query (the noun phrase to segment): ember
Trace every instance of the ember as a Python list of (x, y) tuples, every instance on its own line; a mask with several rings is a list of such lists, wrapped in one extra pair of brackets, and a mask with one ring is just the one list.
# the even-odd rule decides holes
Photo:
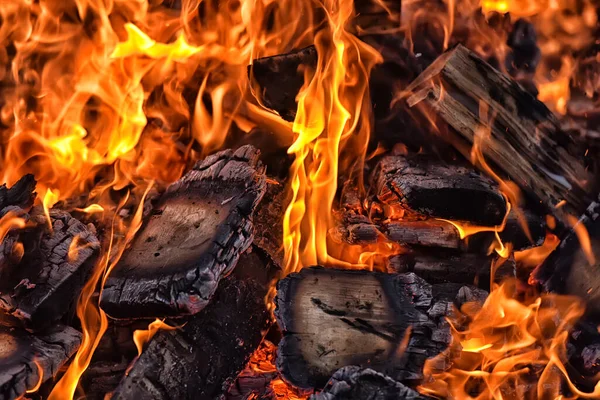
[(598, 5), (594, 1), (450, 0), (279, 0), (13, 0), (0, 2), (0, 337), (0, 398), (97, 399), (291, 399), (338, 400), (372, 398), (531, 399), (600, 398), (600, 285), (598, 255), (600, 248), (600, 90)]

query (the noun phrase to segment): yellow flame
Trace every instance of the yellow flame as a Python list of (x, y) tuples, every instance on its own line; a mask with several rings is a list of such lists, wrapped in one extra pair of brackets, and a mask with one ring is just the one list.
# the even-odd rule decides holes
[(164, 320), (157, 319), (148, 325), (148, 329), (144, 330), (135, 330), (133, 333), (133, 340), (135, 344), (138, 351), (138, 356), (141, 355), (144, 347), (156, 333), (160, 330), (175, 330), (179, 328), (177, 327), (171, 326), (165, 323)]

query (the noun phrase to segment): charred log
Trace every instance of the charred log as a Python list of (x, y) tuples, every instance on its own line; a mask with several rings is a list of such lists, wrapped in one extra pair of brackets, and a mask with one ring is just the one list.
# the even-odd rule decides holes
[(253, 245), (258, 247), (268, 254), (277, 265), (283, 266), (283, 218), (286, 208), (286, 197), (285, 185), (277, 181), (268, 182), (266, 191), (263, 199), (258, 206), (254, 215), (254, 238)]
[(569, 208), (580, 215), (591, 201), (589, 194), (594, 191), (588, 185), (593, 182), (580, 161), (568, 152), (574, 147), (573, 140), (560, 130), (556, 118), (545, 106), (517, 83), (492, 67), (468, 49), (460, 45), (440, 57), (407, 88), (407, 102), (410, 107), (419, 104), (435, 112), (455, 130), (456, 134), (449, 139), (455, 147), (466, 155), (470, 152), (470, 146), (476, 141), (482, 126), (490, 131), (481, 150), (486, 160), (491, 161), (525, 191), (546, 205), (551, 211), (561, 200), (566, 200)]
[(493, 276), (494, 280), (499, 282), (506, 278), (516, 278), (516, 265), (514, 259), (501, 260), (496, 257), (476, 254), (446, 255), (447, 256), (413, 253), (392, 256), (388, 260), (388, 272), (403, 273), (413, 272), (420, 277), (431, 283), (444, 283), (449, 282), (469, 284), (477, 284), (486, 289), (490, 289), (490, 280)]
[(24, 330), (14, 328), (0, 327), (1, 356), (0, 379), (0, 398), (8, 400), (20, 398), (25, 395), (26, 391), (35, 388), (38, 384), (55, 376), (58, 371), (80, 346), (81, 334), (72, 328), (64, 326), (57, 326), (47, 332), (33, 335)]
[(171, 185), (160, 198), (149, 219), (137, 234), (131, 246), (113, 270), (104, 287), (101, 304), (108, 314), (115, 318), (169, 316), (197, 313), (205, 307), (214, 293), (221, 278), (229, 273), (235, 266), (241, 253), (249, 247), (253, 239), (251, 217), (265, 190), (265, 174), (258, 159), (259, 151), (250, 146), (244, 146), (235, 151), (228, 150), (217, 153), (200, 162), (180, 180)]
[[(11, 187), (9, 188), (4, 184), (0, 186), (0, 211), (10, 206), (15, 206), (25, 210), (29, 209), (33, 204), (36, 194), (35, 192), (36, 182), (33, 175), (28, 174), (24, 176)], [(3, 211), (1, 215), (5, 215)]]
[(310, 400), (391, 400), (397, 399), (414, 400), (424, 400), (429, 398), (387, 376), (371, 369), (362, 369), (356, 366), (348, 366), (336, 371), (328, 382), (323, 391), (310, 397)]
[(506, 213), (506, 202), (492, 181), (467, 168), (443, 164), (432, 159), (420, 157), (386, 156), (379, 162), (373, 177), (373, 183), (377, 192), (377, 196), (384, 204), (395, 205), (432, 217), (466, 221), (479, 225), (492, 226), (501, 224)]
[(422, 368), (426, 359), (437, 354), (446, 347), (451, 335), (444, 319), (438, 311), (451, 309), (446, 297), (438, 299), (445, 302), (438, 304), (434, 299), (434, 289), (422, 279), (413, 274), (386, 274), (373, 272), (317, 268), (305, 268), (298, 273), (290, 274), (278, 283), (275, 315), (283, 336), (278, 349), (277, 368), (284, 378), (296, 386), (303, 388), (316, 388), (323, 387), (331, 375), (340, 367), (354, 365), (372, 368), (395, 379), (412, 381), (422, 378)]
[(19, 240), (22, 245), (23, 256), (21, 260), (6, 267), (0, 287), (0, 310), (26, 327), (44, 328), (61, 318), (77, 298), (96, 261), (100, 245), (93, 225), (86, 226), (66, 212), (58, 210), (50, 210), (51, 229), (40, 209), (30, 217), (36, 227), (19, 232)]
[(152, 398), (157, 399), (214, 399), (225, 391), (244, 367), (260, 343), (270, 323), (269, 315), (264, 300), (273, 271), (270, 264), (256, 252), (242, 254), (238, 266), (230, 276), (222, 281), (210, 304), (200, 312), (184, 321), (179, 321), (183, 327), (174, 331), (160, 331), (150, 341), (140, 357), (136, 360), (113, 394), (112, 399)]

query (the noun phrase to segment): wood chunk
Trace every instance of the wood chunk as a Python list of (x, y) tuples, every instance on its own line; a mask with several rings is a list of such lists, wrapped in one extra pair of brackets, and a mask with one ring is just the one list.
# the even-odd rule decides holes
[(253, 245), (257, 246), (267, 253), (278, 266), (283, 266), (284, 262), (283, 241), (283, 219), (287, 203), (285, 198), (286, 192), (284, 183), (274, 183), (268, 182), (266, 191), (263, 199), (258, 206), (254, 214), (254, 238)]
[[(535, 272), (535, 278), (543, 284), (546, 290), (559, 293), (579, 296), (586, 301), (586, 310), (594, 314), (600, 314), (600, 251), (600, 195), (597, 201), (591, 203), (587, 210), (578, 221), (576, 227), (570, 230), (565, 236), (558, 247), (552, 252)], [(577, 230), (587, 232), (590, 242), (590, 248), (595, 260), (590, 260), (578, 237)]]
[(420, 277), (431, 283), (441, 283), (450, 282), (472, 284), (477, 283), (489, 290), (491, 270), (493, 263), (499, 266), (494, 279), (499, 282), (506, 278), (516, 276), (516, 265), (514, 259), (510, 258), (500, 265), (497, 257), (477, 254), (443, 255), (436, 255), (417, 253), (409, 253), (394, 256), (389, 258), (387, 267), (389, 272), (402, 273), (413, 272)]
[(365, 369), (355, 366), (350, 366), (342, 368), (335, 372), (322, 392), (311, 396), (308, 400), (345, 400), (386, 399), (425, 400), (430, 398), (423, 395), (386, 375), (367, 368)]
[(388, 205), (399, 205), (405, 208), (430, 217), (467, 221), (477, 225), (491, 226), (500, 225), (506, 214), (506, 202), (492, 181), (467, 168), (451, 165), (443, 164), (438, 161), (425, 157), (408, 157), (390, 155), (382, 158), (376, 168), (373, 178), (373, 182), (379, 200)]
[(172, 184), (160, 198), (150, 217), (137, 234), (133, 242), (109, 276), (103, 290), (101, 306), (113, 318), (151, 317), (195, 314), (205, 307), (214, 293), (221, 278), (229, 273), (235, 266), (241, 253), (249, 247), (253, 240), (251, 216), (264, 193), (266, 185), (264, 171), (258, 159), (259, 151), (250, 146), (243, 146), (235, 151), (227, 150), (212, 155), (200, 162), (180, 180)]
[[(447, 327), (438, 325), (428, 317), (427, 312), (432, 306), (432, 287), (414, 274), (388, 274), (364, 271), (316, 268), (306, 268), (290, 275), (278, 282), (275, 315), (284, 337), (279, 344), (276, 367), (286, 380), (301, 388), (316, 388), (323, 387), (331, 375), (341, 367), (349, 365), (367, 366), (399, 380), (417, 380), (422, 378), (422, 368), (426, 359), (437, 354), (446, 347), (450, 337)], [(410, 338), (405, 349), (400, 347), (410, 328)]]
[(126, 399), (170, 399), (177, 400), (192, 399), (199, 400), (216, 398), (227, 390), (229, 386), (245, 366), (249, 359), (260, 343), (270, 324), (270, 316), (264, 300), (273, 271), (266, 257), (260, 255), (254, 251), (242, 255), (232, 275), (222, 280), (209, 305), (199, 313), (184, 320), (177, 321), (184, 327), (174, 331), (159, 331), (150, 341), (140, 357), (135, 361), (114, 392), (111, 398), (115, 400)]
[(414, 246), (435, 247), (451, 249), (460, 249), (465, 247), (455, 226), (447, 222), (439, 220), (406, 221), (401, 220), (399, 221), (390, 221), (384, 224), (384, 229), (387, 238), (394, 242)]
[(25, 210), (26, 210), (32, 206), (36, 196), (35, 190), (36, 182), (32, 174), (25, 175), (11, 187), (9, 188), (4, 184), (0, 186), (0, 211), (0, 216), (5, 214), (1, 210), (2, 210), (10, 206), (17, 206)]
[(19, 240), (23, 245), (24, 254), (21, 260), (8, 266), (3, 273), (3, 278), (0, 284), (0, 311), (27, 327), (39, 329), (50, 325), (64, 315), (77, 298), (96, 261), (100, 245), (93, 226), (86, 226), (66, 212), (58, 210), (50, 210), (51, 230), (41, 209), (35, 209), (30, 220), (36, 224), (34, 228), (27, 228), (19, 233)]
[(81, 334), (73, 328), (58, 325), (46, 332), (33, 335), (22, 329), (0, 326), (0, 341), (2, 345), (0, 355), (2, 359), (0, 363), (0, 398), (8, 400), (22, 398), (26, 391), (35, 387), (38, 382), (47, 380), (55, 376), (58, 371), (75, 352), (81, 343)]
[[(410, 107), (420, 103), (426, 108), (434, 111), (454, 129), (457, 134), (448, 138), (456, 148), (467, 156), (482, 126), (490, 129), (490, 134), (485, 136), (484, 144), (480, 148), (486, 160), (492, 162), (526, 192), (533, 195), (551, 210), (562, 200), (566, 200), (570, 210), (574, 210), (579, 216), (591, 201), (590, 195), (595, 189), (589, 186), (594, 182), (580, 160), (570, 154), (569, 149), (575, 146), (573, 140), (559, 129), (557, 120), (544, 104), (536, 99), (515, 81), (496, 70), (468, 49), (460, 45), (441, 56), (407, 88), (408, 95), (407, 102)], [(488, 109), (486, 116), (480, 114), (480, 105), (485, 105)], [(487, 115), (494, 118), (490, 127)], [(565, 216), (561, 213), (560, 217), (566, 222)]]

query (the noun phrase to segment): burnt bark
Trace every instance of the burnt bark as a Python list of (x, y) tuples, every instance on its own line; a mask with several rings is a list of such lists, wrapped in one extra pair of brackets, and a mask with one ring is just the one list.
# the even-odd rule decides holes
[[(313, 268), (305, 268), (298, 273), (290, 274), (278, 283), (275, 315), (283, 336), (278, 348), (277, 369), (286, 380), (301, 388), (319, 388), (324, 386), (331, 375), (341, 367), (351, 365), (367, 367), (386, 374), (397, 380), (416, 381), (422, 378), (422, 368), (426, 359), (437, 354), (446, 347), (450, 339), (450, 333), (444, 318), (439, 316), (438, 311), (441, 305), (434, 301), (434, 288), (415, 274), (388, 274), (365, 271)], [(452, 309), (444, 302), (443, 310)]]
[(413, 389), (383, 374), (370, 369), (362, 369), (356, 366), (349, 366), (342, 368), (335, 372), (322, 392), (316, 394), (311, 396), (309, 400), (395, 400), (399, 399), (412, 400), (425, 400), (430, 398), (422, 395)]
[[(437, 255), (418, 253), (410, 253), (389, 257), (387, 267), (389, 272), (403, 273), (413, 272), (420, 277), (431, 283), (444, 283), (448, 282), (470, 284), (477, 284), (489, 291), (491, 276), (497, 283), (508, 277), (516, 278), (516, 265), (514, 259), (508, 259), (501, 262), (498, 257), (475, 254), (445, 255)], [(492, 276), (492, 266), (496, 266), (496, 270)]]
[[(36, 182), (32, 174), (28, 174), (24, 176), (11, 187), (9, 188), (4, 184), (0, 186), (0, 211), (10, 206), (14, 206), (19, 207), (25, 210), (29, 209), (33, 204), (36, 194), (35, 192)], [(1, 215), (5, 215), (3, 211)]]
[(226, 392), (229, 386), (243, 369), (251, 356), (262, 340), (270, 324), (270, 317), (264, 300), (273, 271), (266, 257), (254, 252), (242, 254), (238, 266), (230, 276), (222, 280), (209, 305), (199, 313), (184, 320), (176, 321), (182, 328), (172, 331), (159, 331), (149, 342), (141, 355), (132, 365), (128, 373), (113, 393), (112, 399), (152, 398), (157, 399), (213, 399)]
[(0, 326), (1, 359), (0, 368), (0, 398), (4, 400), (12, 400), (24, 396), (28, 390), (35, 388), (39, 382), (43, 382), (55, 376), (58, 371), (75, 352), (81, 343), (81, 334), (72, 328), (58, 325), (48, 331), (34, 335), (22, 329)]
[(493, 181), (467, 168), (455, 165), (443, 164), (436, 160), (427, 157), (417, 156), (412, 157), (396, 156), (385, 156), (378, 164), (373, 176), (373, 184), (379, 200), (388, 205), (396, 205), (430, 217), (466, 221), (474, 224), (488, 226), (500, 225), (506, 213), (506, 202)]
[(482, 128), (488, 131), (480, 148), (486, 160), (494, 164), (526, 192), (544, 204), (566, 223), (566, 216), (562, 208), (558, 211), (553, 207), (564, 199), (567, 203), (567, 210), (580, 215), (592, 200), (589, 193), (595, 193), (594, 182), (581, 161), (569, 152), (576, 146), (571, 137), (560, 130), (557, 120), (547, 107), (516, 82), (492, 67), (468, 49), (460, 45), (441, 56), (407, 88), (407, 102), (410, 107), (418, 105), (433, 111), (454, 129), (454, 135), (449, 135), (447, 139), (460, 151), (468, 157), (471, 145), (477, 141)]
[(18, 323), (30, 328), (40, 329), (49, 326), (64, 315), (77, 298), (96, 261), (100, 246), (93, 225), (85, 225), (66, 212), (58, 210), (50, 210), (51, 229), (48, 225), (46, 218), (41, 209), (37, 209), (32, 213), (30, 222), (36, 226), (19, 231), (18, 239), (22, 244), (24, 253), (20, 261), (11, 263), (5, 267), (0, 285), (0, 308), (14, 323)]
[(243, 146), (235, 151), (227, 150), (212, 155), (200, 162), (180, 180), (171, 185), (158, 201), (149, 218), (137, 234), (133, 242), (109, 276), (103, 290), (101, 304), (108, 314), (115, 318), (172, 316), (198, 313), (205, 307), (214, 293), (221, 278), (233, 270), (240, 256), (252, 243), (253, 237), (252, 215), (265, 190), (266, 185), (264, 171), (258, 159), (259, 151), (250, 146)]

